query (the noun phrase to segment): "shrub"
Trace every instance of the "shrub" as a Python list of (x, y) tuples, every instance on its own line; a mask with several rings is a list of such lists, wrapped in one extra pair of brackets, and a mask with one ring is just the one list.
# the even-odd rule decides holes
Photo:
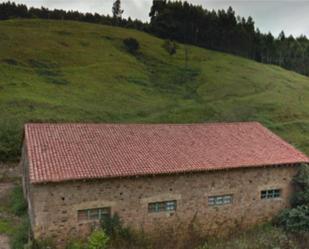
[(107, 244), (109, 240), (108, 236), (106, 234), (103, 229), (100, 229), (93, 231), (89, 238), (88, 239), (87, 249), (105, 249), (107, 248)]
[(294, 196), (291, 201), (292, 207), (295, 208), (283, 210), (274, 220), (275, 224), (282, 226), (285, 230), (293, 232), (300, 231), (309, 231), (309, 165), (303, 164), (300, 168), (298, 173), (294, 179), (295, 188), (295, 192)]
[(175, 42), (170, 40), (165, 40), (163, 44), (163, 48), (171, 55), (172, 55), (176, 54), (177, 48), (177, 46)]
[(85, 249), (85, 247), (83, 243), (79, 241), (71, 241), (66, 247), (66, 249)]
[(309, 165), (305, 164), (302, 164), (300, 168), (298, 173), (295, 177), (294, 180), (295, 190), (296, 190), (294, 195), (292, 199), (292, 203), (291, 203), (293, 207), (296, 207), (300, 205), (308, 205), (309, 207)]
[(120, 218), (116, 212), (113, 216), (104, 218), (101, 222), (102, 229), (105, 231), (110, 238), (110, 243), (113, 249), (114, 248), (135, 248), (133, 249), (141, 248), (145, 249), (149, 245), (149, 241), (148, 240), (143, 232), (138, 232), (133, 230), (128, 227), (124, 227), (122, 222)]
[(123, 229), (123, 225), (121, 220), (118, 214), (116, 213), (111, 216), (104, 217), (101, 222), (101, 226), (104, 231), (105, 231), (107, 235), (111, 237), (117, 234)]
[(134, 53), (137, 52), (140, 46), (138, 41), (134, 38), (127, 38), (123, 40), (123, 42), (126, 48), (130, 53)]
[(26, 214), (27, 210), (27, 203), (25, 199), (24, 199), (22, 187), (21, 186), (17, 186), (13, 189), (11, 197), (11, 211), (16, 215), (21, 216)]
[(309, 231), (309, 206), (304, 205), (291, 209), (287, 209), (281, 212), (277, 219), (276, 223), (284, 228), (285, 230), (293, 232), (302, 231)]
[(292, 207), (296, 207), (298, 206), (305, 205), (309, 206), (309, 191), (308, 191), (301, 192), (303, 191), (297, 191), (293, 197), (292, 198)]

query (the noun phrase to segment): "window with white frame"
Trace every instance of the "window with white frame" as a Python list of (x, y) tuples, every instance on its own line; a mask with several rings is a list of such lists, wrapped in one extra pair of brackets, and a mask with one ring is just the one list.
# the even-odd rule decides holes
[(266, 190), (262, 190), (261, 193), (261, 199), (271, 199), (280, 198), (281, 194), (281, 189), (270, 189)]
[(96, 208), (90, 209), (78, 210), (78, 220), (82, 221), (85, 220), (101, 220), (105, 218), (110, 216), (111, 211), (109, 207), (106, 207), (102, 208)]
[(150, 213), (161, 212), (165, 212), (176, 211), (177, 204), (176, 200), (171, 200), (173, 201), (156, 202), (150, 203), (148, 205), (148, 210)]
[(221, 195), (219, 196), (209, 196), (208, 199), (208, 206), (218, 206), (230, 204), (233, 202), (233, 196), (231, 195)]

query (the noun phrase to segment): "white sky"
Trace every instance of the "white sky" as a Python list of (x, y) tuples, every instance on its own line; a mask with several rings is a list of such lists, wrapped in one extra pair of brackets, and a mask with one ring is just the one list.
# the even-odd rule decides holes
[[(252, 16), (258, 28), (263, 32), (271, 31), (276, 36), (283, 29), (287, 35), (292, 34), (297, 36), (301, 34), (306, 34), (309, 38), (309, 0), (226, 0), (188, 0), (192, 3), (201, 5), (208, 9), (226, 9), (231, 5), (237, 14), (245, 17)], [(23, 3), (29, 6), (55, 8), (70, 10), (78, 10), (82, 12), (97, 12), (101, 14), (111, 14), (111, 10), (114, 0), (15, 0), (16, 3)], [(152, 4), (152, 0), (122, 0), (122, 7), (124, 10), (124, 17), (129, 17), (149, 21), (148, 14)], [(0, 0), (1, 3), (5, 1)]]

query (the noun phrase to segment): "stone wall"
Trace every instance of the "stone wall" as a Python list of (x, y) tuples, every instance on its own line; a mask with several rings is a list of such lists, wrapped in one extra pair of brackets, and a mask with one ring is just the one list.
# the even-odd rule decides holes
[[(201, 224), (202, 231), (206, 233), (223, 232), (232, 227), (242, 228), (268, 220), (282, 209), (289, 206), (289, 198), (292, 190), (291, 181), (297, 170), (297, 166), (282, 166), (278, 167), (269, 167), (250, 169), (242, 169), (224, 170), (200, 173), (163, 176), (142, 177), (70, 182), (55, 184), (40, 184), (31, 186), (28, 200), (31, 201), (31, 213), (33, 230), (35, 237), (40, 238), (44, 237), (53, 238), (60, 244), (70, 237), (85, 235), (89, 232), (93, 223), (77, 221), (77, 210), (101, 207), (111, 207), (112, 214), (117, 212), (125, 223), (135, 228), (149, 230), (149, 231), (159, 225), (167, 226), (175, 224), (188, 224), (195, 216), (195, 221)], [(148, 203), (167, 200), (177, 200), (177, 212), (148, 213)], [(208, 196), (232, 194), (234, 203), (215, 207), (208, 206)], [(260, 199), (260, 191), (264, 189), (273, 189), (279, 188), (283, 191), (281, 198), (265, 200)]]

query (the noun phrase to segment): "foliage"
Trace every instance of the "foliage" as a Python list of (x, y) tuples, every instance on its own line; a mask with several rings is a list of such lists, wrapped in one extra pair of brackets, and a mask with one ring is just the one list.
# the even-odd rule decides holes
[(121, 8), (121, 1), (119, 0), (115, 0), (115, 2), (113, 4), (112, 10), (113, 16), (114, 18), (119, 19), (120, 17), (120, 20), (124, 11)]
[(17, 186), (13, 189), (11, 197), (11, 209), (14, 214), (18, 216), (22, 216), (26, 214), (27, 212), (27, 203), (23, 195), (23, 191), (21, 186)]
[(309, 231), (309, 165), (303, 163), (299, 169), (298, 174), (294, 178), (295, 192), (291, 202), (292, 202), (292, 209), (285, 209), (274, 219), (274, 223), (278, 225), (283, 227), (285, 230), (293, 232), (300, 231)]
[(70, 241), (68, 245), (67, 244), (66, 249), (85, 249), (85, 246), (83, 242), (79, 241)]
[(290, 235), (281, 230), (280, 228), (274, 227), (269, 224), (263, 224), (265, 225), (260, 225), (246, 231), (237, 231), (224, 238), (217, 238), (214, 236), (211, 237), (204, 243), (205, 244), (195, 249), (280, 249), (300, 249), (305, 247), (299, 246), (298, 239), (300, 240), (305, 237), (301, 237), (297, 238)]
[[(148, 30), (148, 24), (136, 19), (132, 20), (131, 18), (125, 19), (121, 18), (123, 11), (120, 6), (120, 0), (116, 0), (112, 8), (113, 16), (106, 15), (100, 15), (97, 13), (84, 13), (72, 10), (68, 11), (60, 9), (56, 9), (52, 10), (44, 7), (38, 8), (33, 7), (29, 8), (24, 4), (17, 4), (12, 1), (4, 2), (0, 4), (0, 20), (5, 20), (15, 18), (39, 18), (44, 19), (65, 20), (69, 20), (102, 24), (110, 25), (114, 25), (146, 31)], [(114, 16), (115, 13), (116, 19)], [(117, 20), (115, 23), (115, 19)]]
[(123, 229), (123, 225), (121, 220), (118, 214), (116, 213), (112, 214), (114, 215), (109, 216), (105, 216), (101, 221), (101, 225), (104, 230), (108, 236), (113, 236), (121, 230)]
[(163, 44), (163, 48), (171, 55), (172, 55), (176, 54), (177, 50), (177, 44), (175, 42), (168, 39), (166, 40), (165, 40)]
[(94, 230), (90, 236), (89, 236), (88, 240), (87, 249), (105, 249), (107, 248), (107, 244), (109, 240), (108, 236), (106, 234), (103, 229), (97, 229), (99, 230)]
[(295, 193), (292, 199), (292, 206), (295, 207), (301, 205), (305, 205), (309, 206), (309, 165), (305, 164), (302, 164), (300, 168), (298, 173), (294, 179), (295, 191)]
[(237, 16), (231, 6), (226, 10), (213, 11), (205, 9), (201, 6), (197, 6), (184, 1), (171, 1), (164, 0), (160, 1), (154, 1), (149, 15), (151, 19), (150, 26), (150, 32), (155, 34), (163, 38), (173, 39), (184, 43), (188, 43), (208, 48), (239, 55), (245, 57), (261, 62), (271, 64), (275, 64), (309, 76), (309, 40), (304, 36), (300, 36), (296, 38), (292, 36), (286, 37), (283, 32), (276, 39), (271, 33), (263, 34), (256, 28), (252, 17), (245, 18)]
[(134, 53), (139, 49), (139, 45), (140, 46), (138, 41), (134, 38), (127, 38), (123, 40), (123, 42), (125, 46), (130, 53)]
[(277, 218), (276, 223), (284, 228), (285, 230), (293, 232), (302, 231), (309, 231), (309, 206), (305, 205), (301, 205), (291, 209), (286, 209), (280, 213), (280, 214)]
[(300, 167), (300, 168), (297, 175), (296, 175), (294, 179), (294, 183), (299, 187), (300, 191), (309, 191), (309, 165), (307, 164), (302, 164)]
[(25, 218), (22, 222), (17, 228), (15, 232), (10, 239), (11, 249), (20, 249), (24, 248), (24, 245), (28, 242), (30, 225), (29, 222), (29, 220)]
[(101, 221), (101, 225), (104, 230), (109, 237), (110, 239), (110, 243), (112, 248), (139, 248), (145, 249), (149, 244), (149, 240), (143, 232), (139, 232), (135, 231), (128, 227), (125, 227), (118, 214), (116, 213), (111, 216), (107, 216)]

